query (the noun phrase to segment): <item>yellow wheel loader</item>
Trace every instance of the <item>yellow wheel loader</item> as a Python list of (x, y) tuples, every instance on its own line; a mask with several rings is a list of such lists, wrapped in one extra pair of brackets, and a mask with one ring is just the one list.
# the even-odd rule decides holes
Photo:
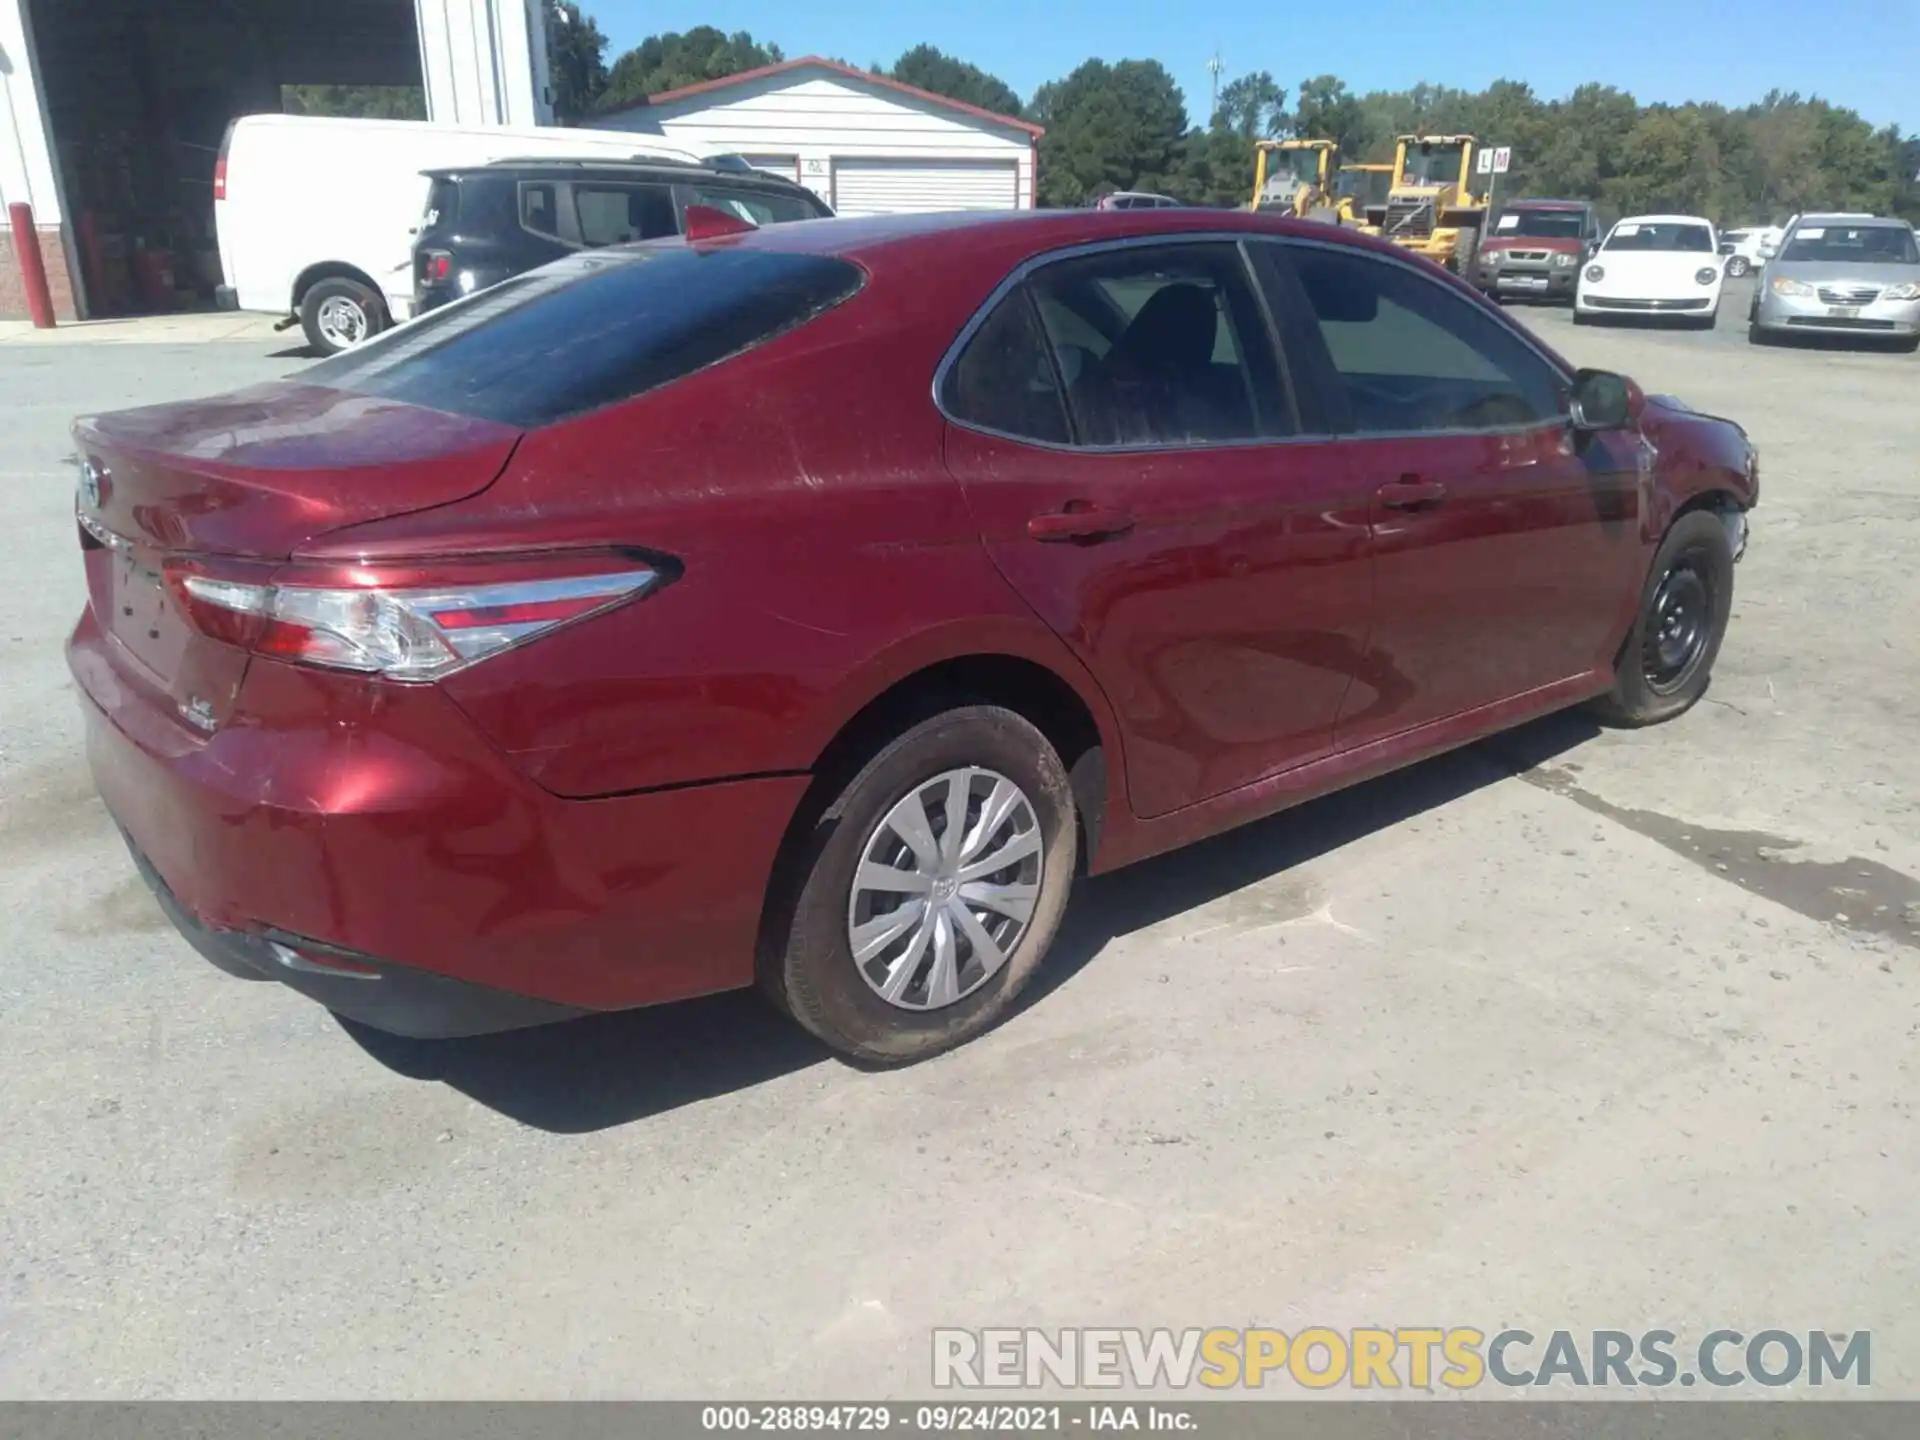
[(1336, 207), (1342, 224), (1370, 233), (1378, 234), (1377, 226), (1369, 216), (1377, 209), (1383, 212), (1390, 192), (1394, 165), (1386, 163), (1359, 163), (1340, 166), (1335, 179)]
[(1397, 138), (1390, 190), (1383, 205), (1369, 209), (1369, 219), (1384, 237), (1463, 275), (1470, 272), (1487, 217), (1486, 189), (1476, 187), (1475, 165), (1477, 141), (1470, 135), (1404, 135)]
[(1338, 148), (1332, 140), (1259, 140), (1256, 145), (1256, 169), (1253, 198), (1249, 208), (1260, 212), (1276, 212), (1337, 223), (1339, 218), (1334, 179), (1339, 163)]

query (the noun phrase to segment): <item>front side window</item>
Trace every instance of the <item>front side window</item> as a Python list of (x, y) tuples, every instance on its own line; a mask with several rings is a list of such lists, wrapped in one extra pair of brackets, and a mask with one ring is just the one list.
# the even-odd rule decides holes
[(1562, 378), (1525, 343), (1471, 302), (1405, 264), (1352, 251), (1287, 246), (1345, 403), (1347, 427), (1360, 434), (1468, 431), (1557, 423), (1563, 416)]
[(586, 246), (597, 247), (676, 235), (678, 228), (670, 190), (663, 186), (626, 186), (575, 184), (572, 190), (581, 240)]
[(1238, 246), (1228, 242), (1124, 248), (1045, 265), (1028, 282), (1064, 390), (1077, 444), (1093, 446), (1172, 446), (1243, 441), (1292, 433), (1293, 423), (1266, 328)]
[(1704, 224), (1678, 222), (1622, 221), (1616, 226), (1603, 247), (1608, 252), (1639, 252), (1716, 253), (1711, 228)]

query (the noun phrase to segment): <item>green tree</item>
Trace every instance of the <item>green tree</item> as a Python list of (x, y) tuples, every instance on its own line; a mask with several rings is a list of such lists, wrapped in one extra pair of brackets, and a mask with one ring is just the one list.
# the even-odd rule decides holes
[(557, 124), (574, 124), (596, 108), (607, 89), (609, 77), (604, 55), (609, 42), (592, 18), (583, 16), (577, 3), (562, 3), (546, 10), (549, 69), (553, 108)]
[(1620, 151), (1619, 172), (1602, 183), (1601, 194), (1619, 213), (1673, 212), (1691, 214), (1707, 212), (1714, 208), (1721, 157), (1711, 129), (1697, 107), (1653, 106), (1642, 112), (1625, 138)]
[(1032, 118), (1048, 128), (1041, 143), (1039, 188), (1043, 206), (1079, 206), (1115, 190), (1168, 188), (1186, 157), (1186, 114), (1181, 90), (1159, 61), (1124, 60), (1112, 65), (1092, 58), (1064, 79), (1041, 86), (1029, 107)]
[[(1303, 138), (1336, 140), (1348, 158), (1357, 158), (1365, 152), (1372, 137), (1368, 116), (1343, 81), (1333, 75), (1322, 75), (1302, 81), (1298, 88), (1292, 124), (1295, 134)], [(1388, 138), (1395, 132), (1390, 129), (1384, 132)]]
[(651, 36), (620, 56), (611, 67), (602, 105), (616, 105), (701, 82), (710, 81), (780, 62), (785, 57), (778, 45), (761, 45), (745, 30), (729, 35), (712, 26), (700, 26), (683, 33), (673, 32)]
[(889, 71), (875, 68), (875, 72), (904, 83), (998, 114), (1020, 118), (1023, 112), (1018, 95), (1000, 78), (947, 54), (928, 44), (921, 44), (903, 53)]
[(1215, 113), (1210, 119), (1211, 127), (1229, 130), (1249, 140), (1274, 136), (1283, 132), (1289, 119), (1285, 109), (1287, 93), (1266, 70), (1235, 78), (1220, 89)]

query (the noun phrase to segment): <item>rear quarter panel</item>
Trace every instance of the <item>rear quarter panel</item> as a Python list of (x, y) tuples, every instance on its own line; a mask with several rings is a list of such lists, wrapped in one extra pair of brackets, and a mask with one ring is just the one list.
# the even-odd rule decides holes
[(1012, 654), (1044, 664), (1074, 685), (1107, 729), (1098, 687), (992, 567), (962, 493), (940, 463), (944, 422), (931, 402), (931, 377), (942, 352), (1002, 269), (972, 285), (931, 285), (895, 275), (793, 333), (638, 399), (526, 436), (503, 478), (477, 500), (332, 538), (328, 550), (374, 558), (449, 548), (627, 545), (670, 558), (678, 578), (642, 600), (451, 677), (445, 690), (536, 782), (563, 796), (601, 795), (744, 775), (804, 771), (862, 706), (912, 671), (964, 654)]

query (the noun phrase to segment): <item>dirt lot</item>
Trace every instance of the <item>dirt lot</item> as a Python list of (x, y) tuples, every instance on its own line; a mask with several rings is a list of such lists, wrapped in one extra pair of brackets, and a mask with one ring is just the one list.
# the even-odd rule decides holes
[(0, 894), (8, 937), (0, 984), (0, 1396), (869, 1396), (925, 1392), (933, 1325), (1473, 1325), (1477, 1327), (1872, 1330), (1873, 1394), (1920, 1397), (1920, 1274), (1911, 1219), (1920, 1170), (1911, 1092), (1920, 1016), (1920, 465), (1920, 356), (1746, 347), (1738, 292), (1715, 334), (1573, 329), (1560, 311), (1527, 312), (1556, 346), (1746, 423), (1763, 449), (1764, 496), (1711, 698), (1678, 724), (1631, 734), (1558, 719), (1083, 888), (1035, 1003), (964, 1052), (900, 1074), (864, 1074), (836, 1063), (740, 996), (461, 1045), (363, 1047), (320, 1010), (275, 987), (229, 981), (177, 941), (136, 879), (86, 778), (60, 640), (82, 604), (64, 426), (72, 412), (225, 388), (295, 367), (258, 343), (0, 348), (0, 519), (10, 539), (12, 619), (0, 648)]

